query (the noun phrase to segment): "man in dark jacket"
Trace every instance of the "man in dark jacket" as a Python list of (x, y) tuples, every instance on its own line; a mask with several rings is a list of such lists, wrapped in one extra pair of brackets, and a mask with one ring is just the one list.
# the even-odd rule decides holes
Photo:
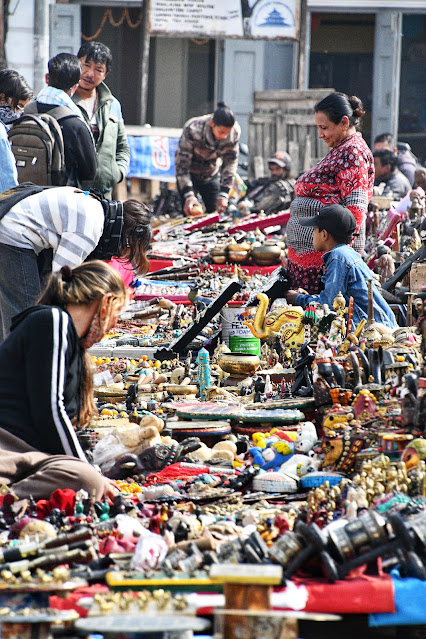
[(238, 206), (242, 211), (250, 209), (251, 212), (258, 212), (263, 211), (268, 216), (273, 215), (281, 211), (288, 209), (294, 197), (294, 187), (295, 181), (291, 175), (291, 158), (289, 154), (285, 152), (276, 152), (268, 161), (268, 165), (270, 173), (270, 178), (262, 178), (258, 181), (255, 181), (250, 185), (245, 199), (240, 202)]
[(374, 142), (374, 151), (383, 149), (387, 149), (394, 152), (397, 157), (397, 166), (400, 172), (406, 176), (412, 187), (414, 184), (414, 174), (416, 169), (417, 163), (416, 159), (409, 147), (409, 145), (402, 143), (395, 144), (393, 137), (390, 133), (384, 133), (375, 137)]
[[(81, 187), (82, 180), (90, 180), (95, 177), (97, 165), (94, 141), (91, 132), (79, 110), (70, 98), (77, 87), (81, 72), (81, 65), (77, 56), (67, 53), (61, 53), (49, 60), (48, 65), (48, 72), (45, 77), (47, 86), (37, 95), (36, 102), (38, 113), (50, 113), (57, 107), (66, 107), (65, 115), (57, 119), (61, 128), (64, 142), (65, 167), (67, 176), (67, 185)], [(30, 104), (28, 112), (32, 113)]]
[(388, 149), (382, 149), (373, 152), (375, 172), (375, 186), (378, 186), (384, 182), (384, 188), (382, 194), (385, 196), (391, 196), (395, 200), (401, 200), (411, 189), (411, 185), (406, 177), (397, 167), (397, 155)]

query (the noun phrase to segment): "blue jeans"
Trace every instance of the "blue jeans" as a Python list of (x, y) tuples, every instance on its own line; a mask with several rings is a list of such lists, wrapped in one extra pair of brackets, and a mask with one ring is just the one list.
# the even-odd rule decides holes
[(41, 292), (40, 279), (37, 262), (37, 256), (34, 250), (15, 247), (0, 243), (0, 342), (4, 341), (10, 331), (11, 321), (14, 316), (29, 307), (34, 305)]

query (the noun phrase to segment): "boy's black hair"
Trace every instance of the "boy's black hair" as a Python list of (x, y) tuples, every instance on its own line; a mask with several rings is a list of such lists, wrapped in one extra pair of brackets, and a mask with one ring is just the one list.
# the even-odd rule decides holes
[(81, 64), (79, 58), (73, 54), (61, 52), (49, 60), (48, 65), (48, 70), (49, 76), (48, 81), (48, 85), (66, 92), (79, 82), (81, 73)]
[(352, 240), (353, 236), (353, 233), (343, 234), (339, 234), (338, 230), (332, 231), (318, 227), (320, 231), (322, 230), (326, 230), (330, 234), (334, 241), (338, 242), (340, 244), (350, 244)]
[(391, 149), (384, 148), (374, 151), (373, 157), (379, 157), (381, 166), (383, 167), (389, 164), (392, 172), (394, 171), (397, 165), (397, 156)]
[(105, 44), (98, 42), (95, 41), (91, 42), (85, 42), (81, 45), (77, 55), (78, 58), (86, 58), (86, 63), (91, 61), (100, 63), (105, 64), (107, 73), (109, 72), (112, 66), (112, 55), (110, 50)]

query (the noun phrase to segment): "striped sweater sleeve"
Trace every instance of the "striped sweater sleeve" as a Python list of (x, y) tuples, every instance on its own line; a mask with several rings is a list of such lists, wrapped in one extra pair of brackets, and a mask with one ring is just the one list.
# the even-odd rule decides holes
[(38, 439), (44, 442), (43, 451), (52, 454), (65, 454), (86, 460), (85, 456), (65, 407), (64, 395), (67, 376), (67, 368), (72, 358), (79, 355), (73, 352), (70, 319), (67, 313), (58, 308), (53, 307), (44, 313), (35, 314), (28, 326), (26, 367), (27, 383), (33, 426), (38, 432)]
[(59, 241), (54, 254), (52, 265), (52, 271), (59, 270), (62, 266), (67, 265), (71, 267), (81, 264), (96, 247), (102, 235), (104, 223), (104, 216), (101, 204), (93, 198), (83, 194), (75, 194), (67, 190), (59, 197), (66, 197), (66, 202), (61, 202), (56, 211), (50, 207), (52, 218), (58, 231)]

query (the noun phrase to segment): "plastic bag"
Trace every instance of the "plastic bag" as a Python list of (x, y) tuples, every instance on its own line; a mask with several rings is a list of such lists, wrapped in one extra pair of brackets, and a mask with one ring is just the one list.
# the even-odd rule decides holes
[(103, 472), (111, 468), (117, 459), (123, 455), (129, 452), (128, 448), (121, 443), (114, 435), (110, 434), (99, 440), (96, 444), (93, 450), (93, 458), (94, 464), (99, 466)]

